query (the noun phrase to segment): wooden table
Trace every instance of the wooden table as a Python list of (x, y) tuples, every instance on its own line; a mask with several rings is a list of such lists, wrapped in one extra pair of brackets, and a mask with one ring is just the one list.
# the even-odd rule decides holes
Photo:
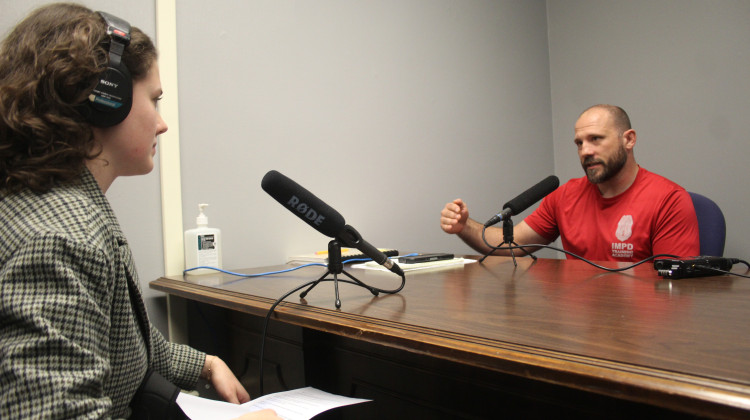
[[(606, 272), (579, 261), (519, 258), (517, 268), (508, 257), (491, 257), (483, 262), (445, 268), (406, 272), (407, 285), (399, 294), (374, 296), (362, 288), (341, 283), (342, 309), (335, 309), (332, 282), (319, 285), (303, 300), (294, 294), (278, 307), (272, 319), (379, 347), (396, 349), (424, 358), (444, 360), (484, 372), (495, 372), (525, 381), (570, 389), (682, 414), (726, 418), (750, 417), (750, 280), (733, 275), (666, 281), (657, 276), (650, 263), (619, 273)], [(271, 304), (284, 293), (306, 282), (319, 278), (325, 271), (325, 267), (309, 267), (288, 273), (244, 279), (224, 274), (161, 278), (152, 282), (150, 287), (176, 296), (248, 314), (265, 316)], [(367, 284), (386, 289), (396, 288), (401, 280), (392, 273), (346, 267), (347, 271)], [(281, 266), (239, 270), (244, 273), (261, 273), (291, 266)], [(743, 264), (733, 267), (736, 273), (747, 273)], [(617, 268), (616, 263), (602, 263)]]

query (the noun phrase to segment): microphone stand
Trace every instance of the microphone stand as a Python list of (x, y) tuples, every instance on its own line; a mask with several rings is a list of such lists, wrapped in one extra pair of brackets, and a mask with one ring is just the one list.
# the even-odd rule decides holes
[(335, 305), (338, 310), (341, 306), (341, 301), (339, 296), (338, 279), (338, 274), (343, 274), (348, 277), (351, 281), (343, 279), (340, 281), (347, 283), (357, 285), (368, 289), (374, 296), (378, 296), (378, 291), (362, 282), (343, 270), (343, 266), (340, 243), (334, 239), (329, 242), (328, 247), (328, 260), (326, 273), (313, 283), (304, 291), (300, 294), (300, 298), (304, 299), (309, 292), (322, 281), (331, 279), (325, 279), (329, 274), (333, 276), (333, 280), (335, 287)]
[[(510, 247), (509, 250), (515, 267), (517, 267), (514, 250), (511, 246), (519, 246), (514, 240), (514, 226), (512, 221), (510, 217), (503, 218), (503, 241), (497, 246), (500, 247), (504, 244), (506, 244)], [(491, 249), (488, 253), (483, 256), (479, 261), (480, 263), (484, 261), (487, 257), (496, 251), (498, 249)], [(525, 249), (521, 248), (526, 254), (532, 257), (536, 262), (537, 257), (529, 252)]]

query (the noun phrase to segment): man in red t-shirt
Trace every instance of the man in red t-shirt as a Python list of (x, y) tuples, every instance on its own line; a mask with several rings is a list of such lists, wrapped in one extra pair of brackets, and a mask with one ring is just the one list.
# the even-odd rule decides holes
[[(524, 220), (514, 226), (514, 241), (519, 244), (549, 244), (560, 236), (565, 250), (590, 260), (639, 261), (656, 254), (670, 254), (684, 257), (700, 255), (697, 218), (690, 196), (684, 189), (670, 180), (641, 168), (634, 159), (633, 151), (636, 141), (636, 133), (631, 127), (629, 118), (622, 108), (609, 105), (595, 105), (582, 113), (575, 125), (575, 142), (586, 177), (570, 180), (546, 197), (535, 211)], [(441, 213), (441, 227), (446, 233), (456, 234), (475, 250), (486, 254), (491, 250), (482, 239), (483, 224), (470, 218), (466, 204), (460, 198), (446, 204)], [(485, 233), (488, 244), (500, 244), (503, 239), (502, 228), (490, 227)], [(493, 255), (510, 255), (508, 250), (497, 250)], [(526, 249), (531, 253), (538, 248)]]

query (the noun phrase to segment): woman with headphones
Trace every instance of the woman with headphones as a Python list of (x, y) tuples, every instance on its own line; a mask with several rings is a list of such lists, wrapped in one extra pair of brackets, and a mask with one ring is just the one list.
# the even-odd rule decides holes
[[(130, 249), (104, 193), (119, 176), (148, 174), (153, 168), (158, 135), (168, 130), (156, 107), (162, 93), (155, 47), (147, 35), (115, 16), (71, 4), (52, 4), (35, 10), (9, 33), (0, 46), (0, 255), (0, 399), (0, 418), (121, 418), (146, 414), (168, 418), (182, 414), (174, 403), (177, 387), (192, 390), (200, 376), (212, 383), (222, 398), (236, 404), (250, 400), (247, 392), (222, 360), (184, 345), (169, 343), (148, 321)], [(167, 391), (168, 407), (152, 407), (146, 395)], [(271, 410), (248, 414), (247, 418), (277, 418)]]

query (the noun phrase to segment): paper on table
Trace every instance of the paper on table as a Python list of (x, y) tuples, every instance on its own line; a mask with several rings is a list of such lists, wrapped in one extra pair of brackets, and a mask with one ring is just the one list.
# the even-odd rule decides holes
[[(440, 268), (466, 264), (476, 262), (476, 260), (461, 258), (453, 258), (455, 259), (431, 261), (427, 262), (410, 264), (398, 263), (399, 267), (405, 272), (417, 270), (436, 268), (440, 267)], [(385, 267), (374, 262), (368, 262), (364, 263), (351, 265), (354, 268), (371, 269), (373, 270), (388, 271)]]
[(278, 415), (286, 420), (307, 420), (318, 414), (333, 408), (369, 401), (369, 400), (346, 397), (328, 393), (311, 387), (307, 387), (294, 390), (275, 393), (263, 396), (241, 405), (208, 399), (184, 393), (180, 393), (177, 399), (177, 403), (187, 416), (194, 420), (233, 419), (249, 412), (270, 408), (275, 410)]

